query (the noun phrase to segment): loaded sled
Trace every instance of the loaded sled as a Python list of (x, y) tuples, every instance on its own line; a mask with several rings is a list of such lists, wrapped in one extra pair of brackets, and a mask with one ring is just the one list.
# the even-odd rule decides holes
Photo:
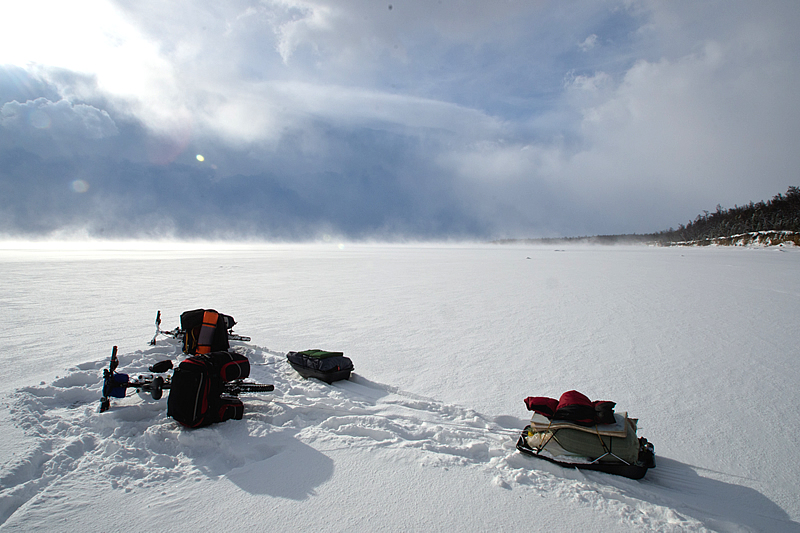
[(350, 379), (350, 375), (354, 367), (351, 360), (343, 355), (343, 352), (334, 352), (315, 349), (298, 352), (291, 351), (287, 353), (287, 359), (290, 365), (304, 378), (315, 378), (330, 384), (335, 381)]
[(655, 467), (654, 446), (644, 438), (637, 438), (637, 420), (629, 418), (625, 412), (614, 413), (614, 402), (600, 401), (593, 402), (577, 391), (570, 391), (563, 394), (559, 400), (542, 397), (530, 397), (525, 400), (527, 408), (534, 412), (530, 424), (522, 430), (516, 445), (520, 452), (564, 467), (598, 471), (634, 479), (642, 479), (649, 468)]

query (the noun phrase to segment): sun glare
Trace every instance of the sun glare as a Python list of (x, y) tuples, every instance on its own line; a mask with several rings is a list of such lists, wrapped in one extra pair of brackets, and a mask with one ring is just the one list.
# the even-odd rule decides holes
[[(9, 2), (4, 4), (3, 12), (5, 24), (0, 32), (0, 64), (15, 65), (23, 68), (52, 67), (74, 71), (96, 77), (98, 86), (103, 91), (151, 104), (160, 100), (157, 96), (162, 91), (172, 91), (173, 80), (170, 64), (160, 55), (157, 45), (143, 36), (135, 27), (125, 20), (125, 16), (107, 0), (87, 0), (77, 3), (42, 0), (29, 0), (25, 2)], [(151, 110), (154, 115), (172, 115), (164, 110)]]

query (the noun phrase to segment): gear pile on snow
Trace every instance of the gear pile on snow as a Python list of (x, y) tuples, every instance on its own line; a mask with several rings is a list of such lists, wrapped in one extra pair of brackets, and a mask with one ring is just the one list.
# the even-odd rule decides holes
[[(164, 390), (170, 390), (167, 402), (167, 415), (186, 427), (197, 428), (232, 419), (239, 420), (243, 419), (244, 405), (237, 395), (246, 392), (269, 392), (274, 390), (274, 385), (245, 382), (250, 373), (250, 364), (246, 355), (230, 350), (229, 339), (249, 341), (250, 337), (234, 335), (232, 329), (236, 323), (232, 316), (222, 314), (212, 309), (196, 309), (180, 314), (181, 326), (171, 331), (161, 331), (161, 311), (156, 312), (156, 332), (150, 344), (155, 345), (159, 334), (182, 340), (183, 352), (190, 356), (179, 363), (170, 376), (141, 375), (133, 380), (128, 374), (116, 372), (119, 363), (116, 345), (113, 349), (109, 368), (104, 370), (103, 393), (99, 411), (104, 412), (110, 409), (110, 398), (125, 398), (128, 389), (134, 389), (138, 392), (149, 392), (155, 400), (161, 399)], [(171, 360), (163, 360), (149, 367), (150, 373), (163, 374), (175, 368)]]
[[(183, 340), (183, 351), (190, 356), (180, 364), (171, 377), (141, 377), (132, 381), (128, 375), (115, 372), (117, 363), (115, 346), (109, 369), (104, 372), (104, 384), (100, 412), (108, 410), (110, 397), (124, 397), (128, 388), (149, 392), (158, 400), (164, 390), (170, 390), (167, 414), (186, 427), (195, 428), (231, 419), (242, 419), (244, 406), (236, 395), (247, 390), (253, 392), (272, 391), (273, 385), (247, 384), (241, 381), (249, 376), (250, 366), (246, 357), (229, 349), (229, 339), (250, 341), (249, 337), (234, 335), (232, 331), (235, 320), (212, 309), (197, 309), (182, 313), (180, 327), (172, 331), (162, 331), (160, 311), (156, 315), (156, 333), (150, 345), (154, 345), (159, 334)], [(527, 397), (524, 401), (527, 409), (534, 412), (530, 423), (521, 432), (515, 447), (522, 453), (566, 467), (600, 471), (640, 480), (649, 469), (655, 467), (654, 446), (644, 438), (637, 437), (637, 419), (628, 418), (627, 412), (615, 413), (615, 402), (604, 400), (592, 401), (582, 393), (572, 390), (562, 394), (559, 400), (547, 397)], [(314, 349), (302, 351), (291, 351), (286, 354), (286, 361), (304, 378), (315, 378), (327, 383), (349, 379), (354, 367), (352, 361), (341, 352)], [(164, 372), (167, 368), (155, 369), (160, 363), (149, 369), (154, 372)]]
[(530, 424), (523, 429), (517, 443), (517, 448), (520, 452), (558, 464), (562, 466), (601, 471), (634, 479), (643, 478), (649, 468), (655, 467), (654, 446), (644, 438), (637, 438), (637, 419), (629, 419), (626, 412), (614, 413), (615, 402), (606, 401), (592, 401), (580, 392), (574, 390), (563, 393), (559, 400), (546, 397), (529, 397), (524, 400), (527, 409), (534, 412)]

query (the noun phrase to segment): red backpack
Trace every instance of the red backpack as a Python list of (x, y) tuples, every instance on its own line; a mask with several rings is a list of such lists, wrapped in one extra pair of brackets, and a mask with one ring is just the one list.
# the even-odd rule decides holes
[(231, 419), (243, 419), (243, 404), (238, 398), (224, 394), (224, 383), (238, 379), (243, 379), (249, 377), (250, 365), (248, 359), (244, 356), (235, 352), (221, 351), (203, 355), (196, 355), (188, 358), (180, 363), (173, 373), (167, 405), (167, 415), (187, 427), (196, 428)]

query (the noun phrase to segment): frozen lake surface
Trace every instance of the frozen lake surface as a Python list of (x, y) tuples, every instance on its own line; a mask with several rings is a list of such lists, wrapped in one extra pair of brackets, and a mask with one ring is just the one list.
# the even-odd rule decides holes
[[(800, 250), (777, 248), (544, 247), (476, 245), (350, 245), (176, 246), (143, 244), (90, 248), (9, 244), (0, 245), (0, 290), (4, 376), (0, 382), (3, 410), (0, 455), (0, 529), (109, 531), (107, 515), (154, 530), (183, 530), (192, 525), (240, 530), (485, 530), (610, 531), (641, 530), (800, 531), (800, 453), (794, 439), (800, 425), (798, 351), (800, 344)], [(233, 343), (254, 362), (252, 377), (277, 386), (269, 398), (245, 397), (245, 418), (194, 431), (183, 430), (166, 415), (165, 402), (132, 395), (99, 415), (100, 376), (114, 345), (119, 346), (121, 370), (141, 371), (160, 358), (180, 359), (180, 346), (165, 338), (150, 348), (156, 311), (161, 309), (164, 329), (176, 327), (182, 311), (203, 307), (235, 316), (237, 333), (253, 337), (250, 343)], [(530, 415), (522, 401), (526, 396), (558, 396), (573, 388), (640, 419), (639, 434), (655, 444), (658, 466), (640, 481), (565, 469), (517, 454), (513, 442)], [(344, 351), (356, 367), (353, 380), (329, 385), (301, 379), (285, 361), (284, 352), (314, 348)]]

